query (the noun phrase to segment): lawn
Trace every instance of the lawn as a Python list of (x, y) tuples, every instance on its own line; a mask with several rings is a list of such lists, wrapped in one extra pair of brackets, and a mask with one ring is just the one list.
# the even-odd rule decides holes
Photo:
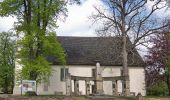
[(89, 100), (87, 97), (83, 96), (79, 97), (74, 97), (73, 96), (74, 100)]

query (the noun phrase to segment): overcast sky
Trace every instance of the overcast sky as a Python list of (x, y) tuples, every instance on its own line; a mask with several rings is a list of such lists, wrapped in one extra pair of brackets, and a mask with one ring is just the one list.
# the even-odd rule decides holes
[[(102, 1), (101, 3), (100, 0), (87, 0), (81, 5), (72, 5), (68, 6), (68, 17), (67, 17), (65, 22), (59, 21), (58, 24), (59, 28), (57, 30), (56, 28), (57, 35), (64, 36), (96, 36), (95, 31), (94, 33), (95, 28), (92, 24), (89, 18), (88, 18), (94, 11), (94, 7), (92, 6), (102, 5)], [(0, 32), (5, 31), (7, 31), (13, 27), (13, 23), (17, 20), (16, 19), (15, 17), (7, 17), (3, 18), (0, 18)]]
[[(59, 21), (58, 24), (59, 28), (57, 30), (56, 28), (57, 35), (64, 36), (96, 36), (95, 31), (95, 27), (96, 26), (92, 25), (91, 20), (87, 17), (91, 16), (91, 14), (95, 12), (94, 7), (99, 5), (104, 6), (102, 2), (99, 0), (86, 0), (82, 5), (78, 6), (79, 5), (74, 5), (68, 6), (68, 16), (65, 22)], [(5, 31), (7, 31), (13, 27), (13, 23), (17, 20), (13, 17), (9, 17), (7, 18), (0, 18), (0, 32)], [(164, 11), (159, 11), (157, 14), (159, 16), (161, 16), (169, 13), (166, 12)], [(147, 5), (149, 10), (149, 7), (152, 3), (149, 2)]]
[(91, 16), (92, 12), (96, 12), (95, 11), (93, 6), (102, 5), (102, 1), (101, 3), (100, 0), (89, 0), (85, 1), (82, 5), (78, 6), (79, 5), (74, 5), (68, 6), (68, 18), (67, 18), (65, 23), (61, 22), (59, 22), (59, 28), (57, 30), (58, 35), (73, 36), (96, 36), (95, 32), (94, 31), (94, 26), (92, 26), (91, 20), (87, 17)]

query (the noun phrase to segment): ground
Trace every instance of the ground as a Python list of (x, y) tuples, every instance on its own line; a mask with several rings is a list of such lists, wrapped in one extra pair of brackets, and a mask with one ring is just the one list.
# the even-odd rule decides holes
[[(0, 100), (170, 100), (170, 97), (142, 97), (142, 99), (138, 99), (138, 97), (114, 97), (109, 99), (101, 98), (100, 99), (96, 98), (97, 99), (91, 98), (91, 99), (85, 96), (73, 96), (69, 97), (63, 96), (18, 96), (8, 95), (4, 95), (0, 94)], [(106, 96), (102, 96), (100, 97), (104, 97)]]

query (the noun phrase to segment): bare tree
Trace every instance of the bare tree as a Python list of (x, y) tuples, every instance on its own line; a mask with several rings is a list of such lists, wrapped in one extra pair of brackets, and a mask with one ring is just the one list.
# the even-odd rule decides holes
[(170, 0), (165, 0), (168, 6), (169, 8), (170, 6)]
[[(127, 96), (130, 95), (129, 84), (129, 76), (127, 59), (128, 51), (132, 51), (135, 47), (145, 42), (147, 38), (147, 36), (149, 36), (155, 31), (167, 26), (169, 24), (163, 23), (165, 24), (160, 24), (159, 21), (161, 19), (156, 18), (156, 16), (154, 16), (154, 12), (161, 9), (165, 7), (165, 5), (159, 5), (164, 1), (162, 0), (158, 0), (153, 2), (153, 5), (150, 5), (150, 9), (146, 7), (148, 0), (102, 0), (105, 5), (107, 6), (106, 8), (102, 7), (95, 7), (97, 14), (93, 14), (91, 17), (94, 23), (99, 23), (102, 19), (102, 27), (96, 30), (99, 36), (118, 36), (121, 38), (122, 42), (122, 55), (123, 73), (123, 77), (125, 77), (123, 81), (122, 80), (123, 89), (122, 93)], [(133, 44), (133, 46), (131, 50), (127, 50), (127, 37), (128, 39), (129, 37)]]

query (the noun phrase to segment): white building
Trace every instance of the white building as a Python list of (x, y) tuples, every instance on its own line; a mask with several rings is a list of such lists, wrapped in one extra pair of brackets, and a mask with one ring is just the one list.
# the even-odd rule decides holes
[[(65, 73), (70, 73), (72, 77), (73, 76), (84, 77), (91, 77), (91, 78), (95, 76), (96, 63), (100, 65), (101, 72), (101, 76), (104, 77), (117, 77), (121, 76), (122, 63), (121, 56), (121, 42), (119, 37), (58, 37), (58, 39), (62, 46), (65, 50), (67, 55), (66, 57), (67, 65), (64, 67), (60, 65), (59, 66), (56, 58), (52, 57), (48, 57), (48, 60), (53, 63), (52, 67), (54, 71), (51, 77), (50, 76), (49, 84), (42, 84), (38, 85), (37, 92), (37, 94), (45, 95), (50, 94), (50, 95), (55, 94), (66, 94), (66, 88)], [(136, 94), (141, 93), (143, 96), (146, 95), (145, 84), (145, 73), (143, 65), (143, 61), (140, 56), (136, 50), (132, 50), (134, 51), (128, 52), (128, 65), (130, 84), (130, 92)], [(113, 80), (106, 80), (108, 81), (103, 81), (103, 94), (109, 95), (113, 95), (114, 90), (115, 86), (112, 81)], [(78, 90), (79, 94), (86, 95), (87, 93), (86, 89), (87, 84), (86, 84), (85, 80), (80, 80), (78, 81), (79, 85)], [(117, 90), (118, 94), (122, 94), (122, 84), (121, 80), (118, 79), (116, 80), (117, 84)], [(95, 83), (94, 81), (90, 81), (89, 86), (89, 93), (91, 94), (95, 92)], [(21, 91), (20, 87), (16, 86), (14, 88), (14, 94), (19, 94), (22, 92)], [(72, 92), (75, 92), (75, 87), (73, 79), (71, 82), (71, 88)], [(129, 40), (127, 49), (131, 47), (131, 43)]]

